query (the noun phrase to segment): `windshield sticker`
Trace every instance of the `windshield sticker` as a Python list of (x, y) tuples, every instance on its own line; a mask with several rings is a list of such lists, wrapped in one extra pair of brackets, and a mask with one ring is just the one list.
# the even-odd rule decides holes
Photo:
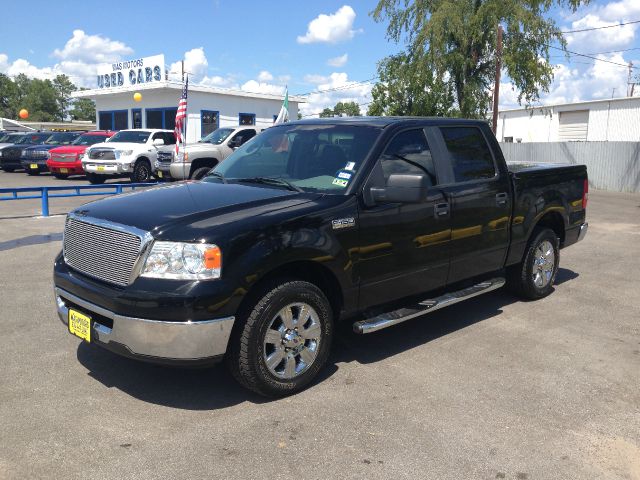
[(338, 174), (338, 178), (349, 180), (352, 177), (352, 173), (344, 171), (340, 171)]
[(332, 182), (333, 185), (335, 185), (339, 186), (343, 188), (347, 187), (349, 181), (338, 178), (334, 178), (334, 179)]
[(353, 171), (355, 167), (355, 162), (348, 162), (344, 168), (346, 170), (348, 170)]

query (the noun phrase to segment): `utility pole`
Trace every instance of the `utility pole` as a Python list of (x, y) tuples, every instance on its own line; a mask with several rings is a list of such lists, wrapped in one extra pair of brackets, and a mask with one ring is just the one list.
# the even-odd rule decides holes
[(493, 100), (493, 116), (492, 129), (495, 136), (497, 133), (498, 112), (499, 100), (499, 93), (501, 73), (502, 44), (503, 30), (501, 25), (498, 25), (497, 35), (496, 58), (496, 65), (495, 82)]
[(628, 67), (628, 85), (627, 96), (632, 97), (634, 94), (635, 86), (635, 82), (632, 81), (633, 65), (633, 64), (630, 60)]

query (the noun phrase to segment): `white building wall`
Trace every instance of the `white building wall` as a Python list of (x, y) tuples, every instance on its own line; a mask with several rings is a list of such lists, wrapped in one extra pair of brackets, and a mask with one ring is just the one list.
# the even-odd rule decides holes
[[(256, 126), (264, 128), (273, 125), (273, 116), (278, 114), (282, 105), (282, 100), (257, 98), (205, 92), (189, 91), (188, 104), (187, 143), (195, 142), (201, 138), (201, 129), (200, 114), (201, 110), (219, 111), (219, 126), (239, 126), (239, 113), (251, 113), (256, 115)], [(142, 98), (141, 102), (135, 102), (131, 91), (114, 93), (107, 95), (100, 95), (93, 97), (96, 103), (96, 123), (99, 111), (128, 110), (129, 128), (133, 128), (132, 109), (142, 109), (142, 127), (146, 129), (146, 118), (145, 109), (152, 108), (176, 108), (181, 94), (181, 90), (165, 88), (150, 90), (141, 90)], [(289, 100), (289, 114), (292, 119), (297, 118), (299, 103)]]
[(504, 137), (512, 137), (515, 143), (519, 137), (523, 143), (534, 142), (559, 142), (559, 118), (561, 112), (589, 110), (589, 119), (587, 135), (587, 141), (640, 141), (640, 98), (629, 98), (580, 103), (545, 107), (526, 110), (503, 111), (499, 113), (497, 136), (499, 141), (504, 141)]

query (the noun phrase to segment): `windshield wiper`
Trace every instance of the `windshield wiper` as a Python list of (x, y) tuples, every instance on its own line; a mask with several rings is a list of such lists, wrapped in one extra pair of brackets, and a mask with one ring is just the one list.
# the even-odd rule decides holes
[(304, 190), (288, 181), (281, 178), (269, 177), (262, 177), (257, 177), (241, 178), (235, 180), (241, 182), (254, 183), (270, 185), (283, 186), (292, 191), (300, 192), (304, 192)]
[(211, 172), (206, 176), (211, 176), (217, 178), (219, 178), (224, 184), (228, 183), (226, 179), (221, 173), (217, 172), (213, 171), (215, 172)]

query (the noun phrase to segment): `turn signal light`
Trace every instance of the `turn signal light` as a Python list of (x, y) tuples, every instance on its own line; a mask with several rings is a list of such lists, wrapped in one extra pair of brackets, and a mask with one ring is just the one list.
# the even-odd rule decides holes
[(588, 179), (584, 179), (584, 185), (582, 203), (582, 209), (586, 209), (588, 201), (588, 196), (589, 188)]
[(204, 261), (206, 269), (221, 269), (221, 265), (222, 257), (220, 248), (216, 246), (215, 247), (207, 249), (204, 254)]

